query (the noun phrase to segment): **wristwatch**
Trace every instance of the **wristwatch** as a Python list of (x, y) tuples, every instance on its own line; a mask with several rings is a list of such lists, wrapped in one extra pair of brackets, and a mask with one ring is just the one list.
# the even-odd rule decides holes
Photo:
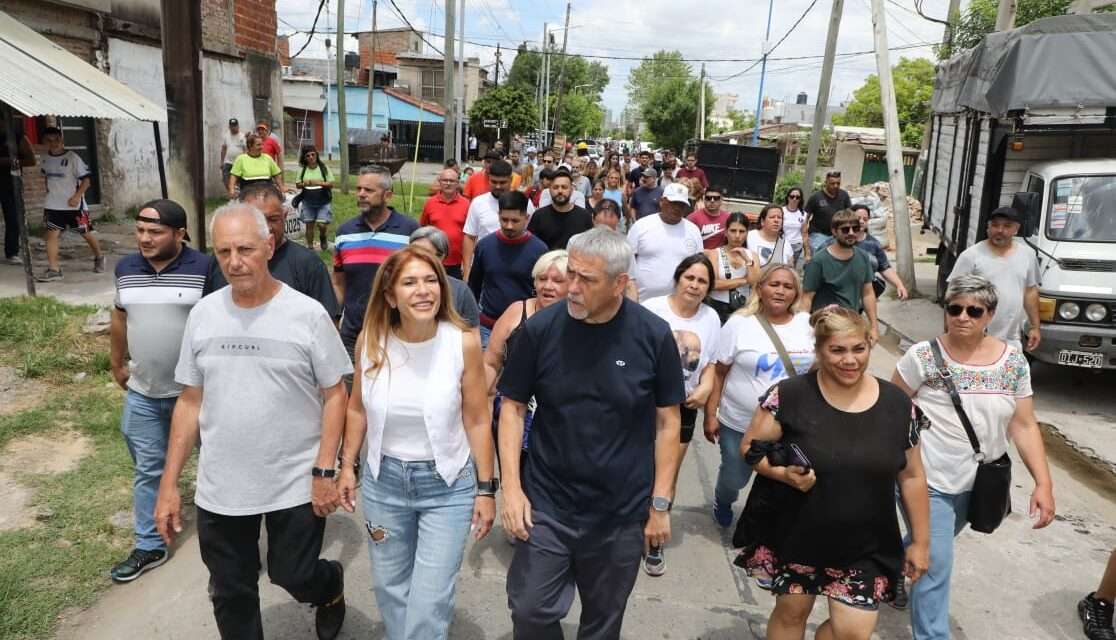
[(660, 496), (653, 496), (651, 500), (652, 510), (659, 512), (670, 512), (672, 505), (672, 501), (668, 498)]
[(313, 477), (330, 478), (334, 478), (336, 475), (336, 470), (332, 468), (326, 469), (321, 468), (317, 467), (313, 467), (311, 474)]
[(499, 489), (499, 478), (494, 478), (487, 481), (478, 480), (476, 484), (477, 488), (477, 495), (480, 496), (494, 497)]

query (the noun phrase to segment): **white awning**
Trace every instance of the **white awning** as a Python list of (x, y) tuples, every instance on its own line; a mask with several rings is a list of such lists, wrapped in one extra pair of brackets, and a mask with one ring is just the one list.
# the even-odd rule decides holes
[(0, 11), (0, 100), (27, 116), (47, 115), (154, 121), (167, 121), (166, 111), (120, 82), (80, 59), (5, 13)]

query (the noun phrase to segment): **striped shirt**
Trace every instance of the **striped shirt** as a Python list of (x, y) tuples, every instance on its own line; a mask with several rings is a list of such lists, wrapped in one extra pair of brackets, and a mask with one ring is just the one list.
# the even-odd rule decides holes
[(175, 382), (174, 375), (187, 318), (194, 305), (201, 299), (209, 271), (211, 258), (183, 244), (180, 255), (158, 273), (139, 252), (121, 259), (115, 268), (116, 288), (115, 307), (127, 314), (127, 348), (130, 358), (128, 388), (150, 398), (178, 397), (182, 386)]
[(374, 231), (360, 215), (345, 222), (338, 228), (335, 240), (334, 263), (334, 272), (344, 274), (343, 318), (340, 330), (341, 336), (347, 347), (352, 347), (360, 331), (374, 278), (379, 267), (391, 254), (408, 244), (410, 234), (419, 227), (416, 221), (391, 209), (388, 219)]

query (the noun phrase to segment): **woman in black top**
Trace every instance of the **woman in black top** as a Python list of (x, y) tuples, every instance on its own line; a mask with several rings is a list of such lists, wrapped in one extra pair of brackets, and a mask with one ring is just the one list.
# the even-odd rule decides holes
[[(922, 416), (897, 386), (866, 374), (870, 350), (868, 325), (855, 312), (834, 306), (819, 310), (811, 318), (816, 340), (817, 371), (781, 381), (766, 392), (740, 448), (755, 462), (758, 478), (742, 519), (755, 524), (746, 533), (741, 561), (752, 575), (769, 575), (777, 601), (766, 631), (768, 640), (801, 639), (816, 596), (828, 597), (830, 617), (815, 633), (818, 640), (870, 637), (875, 627), (880, 602), (893, 599), (895, 587), (904, 574), (916, 581), (928, 568), (928, 492), (917, 439)], [(913, 541), (904, 554), (893, 496), (897, 483), (910, 520)], [(763, 515), (748, 512), (765, 508)]]

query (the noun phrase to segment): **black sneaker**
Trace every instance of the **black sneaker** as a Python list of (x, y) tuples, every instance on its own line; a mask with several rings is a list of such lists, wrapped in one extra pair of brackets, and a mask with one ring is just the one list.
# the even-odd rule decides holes
[(900, 579), (896, 585), (894, 598), (888, 604), (894, 608), (900, 610), (905, 610), (909, 604), (909, 598), (906, 587), (906, 578), (900, 575)]
[(318, 640), (332, 640), (338, 636), (344, 621), (346, 610), (346, 605), (344, 595), (344, 569), (339, 561), (330, 561), (337, 569), (339, 573), (341, 586), (339, 594), (329, 602), (318, 606), (315, 615), (315, 624)]
[(169, 556), (166, 550), (147, 550), (134, 549), (127, 559), (113, 567), (110, 572), (110, 576), (115, 582), (124, 583), (134, 580), (147, 571), (163, 564), (168, 560)]
[(1083, 625), (1083, 630), (1088, 640), (1116, 640), (1116, 632), (1113, 628), (1113, 603), (1095, 598), (1095, 593), (1090, 593), (1078, 603), (1078, 613)]

